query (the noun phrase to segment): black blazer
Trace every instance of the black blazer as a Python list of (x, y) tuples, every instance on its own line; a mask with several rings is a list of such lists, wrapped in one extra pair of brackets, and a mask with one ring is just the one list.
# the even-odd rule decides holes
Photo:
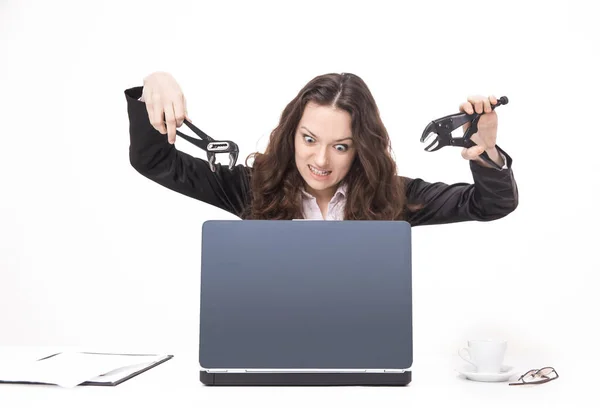
[[(238, 164), (231, 170), (216, 162), (216, 172), (211, 172), (207, 161), (179, 151), (167, 141), (167, 137), (153, 128), (149, 121), (145, 103), (138, 100), (142, 93), (142, 87), (136, 87), (125, 90), (130, 126), (130, 163), (142, 175), (169, 189), (225, 210), (241, 218), (251, 199), (250, 184), (251, 168)], [(515, 209), (518, 203), (518, 192), (511, 166), (512, 160), (508, 154), (500, 149), (506, 158), (507, 168), (502, 170), (484, 167), (470, 160), (474, 184), (458, 183), (448, 185), (441, 182), (432, 183), (426, 182), (419, 178), (413, 179), (400, 176), (405, 181), (407, 201), (413, 203), (424, 203), (421, 209), (407, 213), (407, 220), (412, 226), (438, 224), (466, 221), (490, 221), (504, 217)]]

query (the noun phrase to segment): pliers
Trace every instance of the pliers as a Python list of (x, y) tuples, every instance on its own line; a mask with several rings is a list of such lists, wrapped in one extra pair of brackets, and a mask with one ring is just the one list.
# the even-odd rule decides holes
[[(423, 144), (434, 134), (438, 135), (433, 142), (427, 146), (424, 150), (430, 152), (438, 150), (446, 146), (455, 146), (469, 148), (477, 144), (471, 140), (472, 135), (478, 132), (478, 122), (482, 114), (476, 113), (471, 114), (463, 113), (457, 113), (437, 119), (429, 123), (423, 132), (420, 140)], [(467, 123), (471, 121), (471, 125), (467, 129), (462, 137), (452, 138), (452, 131)], [(501, 167), (489, 158), (485, 150), (480, 156), (485, 162), (497, 169), (501, 169)], [(497, 106), (508, 104), (508, 99), (505, 95), (498, 99), (496, 104), (491, 107), (493, 111)]]
[(176, 134), (184, 138), (184, 139), (206, 151), (209, 165), (212, 172), (216, 170), (215, 164), (216, 158), (215, 153), (225, 153), (229, 152), (229, 170), (233, 169), (238, 159), (239, 149), (237, 144), (231, 141), (220, 141), (215, 140), (206, 134), (186, 119), (183, 122), (202, 139), (196, 139), (184, 134), (177, 129)]

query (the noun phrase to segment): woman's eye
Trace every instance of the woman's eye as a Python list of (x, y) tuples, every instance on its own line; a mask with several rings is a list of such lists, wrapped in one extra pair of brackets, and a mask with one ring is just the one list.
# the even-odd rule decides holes
[(348, 145), (342, 144), (338, 145), (336, 145), (336, 150), (341, 151), (339, 152), (344, 152), (348, 150)]
[(306, 135), (303, 135), (304, 138), (306, 142), (311, 143), (315, 140), (310, 136)]

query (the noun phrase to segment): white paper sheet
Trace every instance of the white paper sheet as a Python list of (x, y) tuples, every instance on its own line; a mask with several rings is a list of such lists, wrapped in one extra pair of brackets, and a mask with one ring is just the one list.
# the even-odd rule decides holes
[[(79, 352), (65, 352), (37, 361), (20, 361), (16, 360), (6, 361), (0, 365), (0, 381), (8, 381), (55, 384), (63, 387), (72, 388), (88, 380), (99, 381), (112, 381), (126, 376), (165, 357), (160, 355), (129, 355), (95, 354)], [(110, 374), (105, 376), (102, 374)]]

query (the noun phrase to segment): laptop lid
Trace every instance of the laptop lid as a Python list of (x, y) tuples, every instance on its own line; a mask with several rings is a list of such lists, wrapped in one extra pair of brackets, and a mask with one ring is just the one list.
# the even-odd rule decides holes
[(322, 370), (407, 369), (412, 365), (412, 290), (411, 267), (411, 228), (405, 221), (296, 221), (216, 220), (204, 222), (202, 230), (200, 333), (199, 359), (202, 369)]

